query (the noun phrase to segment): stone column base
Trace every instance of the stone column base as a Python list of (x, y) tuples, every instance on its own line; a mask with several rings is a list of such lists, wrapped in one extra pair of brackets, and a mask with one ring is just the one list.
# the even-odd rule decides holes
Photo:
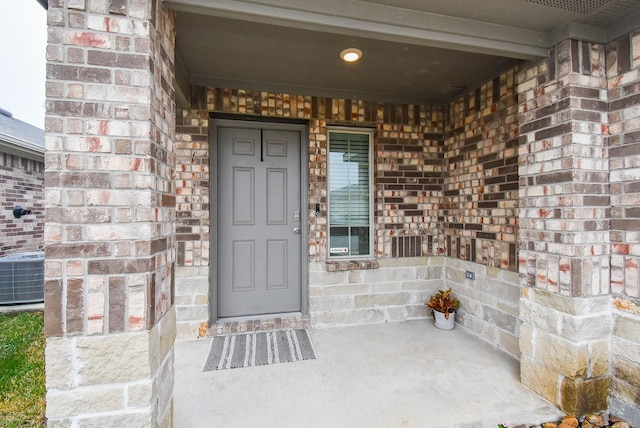
[(520, 317), (523, 322), (520, 332), (521, 368), (521, 379), (522, 383), (560, 408), (567, 413), (579, 415), (608, 409), (608, 399), (610, 388), (609, 362), (610, 358), (610, 334), (612, 323), (612, 314), (610, 296), (579, 298), (566, 297), (531, 288), (524, 288), (520, 303)]
[(66, 427), (77, 426), (86, 427), (127, 426), (171, 427), (173, 418), (174, 346), (176, 331), (175, 310), (173, 306), (151, 331), (144, 331), (105, 335), (65, 337), (51, 337), (47, 339), (46, 356), (47, 406), (46, 413), (49, 427)]

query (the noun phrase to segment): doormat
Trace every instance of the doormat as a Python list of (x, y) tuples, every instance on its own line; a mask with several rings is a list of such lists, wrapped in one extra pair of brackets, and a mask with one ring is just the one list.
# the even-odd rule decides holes
[(210, 351), (204, 366), (203, 371), (223, 370), (227, 369), (265, 365), (279, 363), (316, 359), (316, 354), (307, 329), (295, 329), (230, 335), (214, 337)]

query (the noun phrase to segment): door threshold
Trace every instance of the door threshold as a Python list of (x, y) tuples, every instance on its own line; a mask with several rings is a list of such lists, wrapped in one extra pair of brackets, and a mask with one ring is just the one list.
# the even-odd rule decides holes
[(247, 333), (261, 331), (272, 331), (292, 329), (308, 328), (310, 324), (308, 315), (304, 315), (298, 311), (292, 313), (270, 314), (249, 316), (222, 318), (218, 319), (216, 323), (211, 325), (208, 331), (210, 336), (234, 334), (239, 333)]

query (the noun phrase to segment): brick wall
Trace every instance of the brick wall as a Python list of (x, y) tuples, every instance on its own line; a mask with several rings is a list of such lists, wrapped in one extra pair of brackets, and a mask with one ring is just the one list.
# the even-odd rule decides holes
[(47, 336), (47, 414), (50, 426), (111, 425), (168, 426), (172, 421), (173, 349), (175, 334), (175, 313), (173, 307), (175, 210), (174, 155), (175, 112), (173, 82), (175, 16), (156, 0), (113, 0), (108, 2), (70, 1), (49, 1), (47, 49), (45, 195), (46, 205), (45, 246), (45, 332)]
[[(192, 107), (179, 111), (176, 147), (177, 167), (177, 232), (179, 273), (176, 293), (179, 336), (190, 337), (208, 317), (209, 209), (209, 112), (218, 112), (268, 118), (304, 119), (309, 121), (309, 234), (310, 308), (314, 325), (352, 324), (426, 317), (428, 313), (423, 305), (429, 294), (447, 282), (457, 288), (465, 303), (461, 313), (467, 327), (477, 332), (487, 340), (517, 355), (518, 276), (504, 276), (500, 270), (516, 271), (518, 181), (517, 170), (517, 99), (514, 68), (450, 105), (445, 119), (443, 110), (414, 106), (214, 88), (192, 88)], [(375, 127), (375, 263), (327, 262), (326, 195), (327, 142), (326, 131), (328, 125)], [(473, 262), (472, 269), (479, 274), (477, 282), (456, 282), (457, 274), (448, 275), (442, 258), (424, 259), (423, 256), (444, 256)], [(488, 294), (503, 286), (501, 302)], [(428, 268), (416, 270), (416, 260), (422, 260)], [(321, 216), (315, 217), (315, 203), (320, 203)], [(384, 259), (402, 259), (387, 264)], [(451, 265), (451, 271), (458, 271), (459, 265)], [(486, 272), (487, 265), (498, 268)], [(496, 327), (496, 319), (505, 321)]]
[[(445, 287), (451, 287), (462, 303), (457, 315), (457, 322), (487, 341), (516, 357), (520, 355), (518, 343), (520, 321), (518, 317), (520, 287), (517, 274), (518, 212), (518, 99), (516, 77), (518, 69), (513, 68), (454, 101), (447, 107), (444, 155), (445, 167), (443, 202), (441, 213), (441, 231), (437, 245), (440, 253), (446, 256), (444, 267)], [(467, 270), (475, 275), (475, 279), (467, 279)]]
[[(208, 264), (209, 186), (208, 112), (246, 114), (268, 118), (288, 118), (309, 120), (309, 256), (311, 260), (326, 260), (326, 211), (327, 125), (362, 126), (375, 126), (375, 211), (376, 257), (412, 257), (432, 254), (434, 239), (438, 226), (438, 205), (441, 199), (443, 174), (442, 145), (443, 116), (440, 110), (414, 105), (399, 105), (318, 97), (213, 88), (195, 88), (192, 92), (192, 108), (182, 110), (178, 120), (176, 149), (177, 165), (177, 218), (178, 264), (182, 266), (203, 266)], [(321, 217), (315, 217), (315, 203), (320, 203)]]
[(637, 204), (640, 199), (640, 188), (638, 168), (638, 161), (640, 157), (640, 111), (638, 107), (640, 101), (640, 32), (636, 32), (633, 37), (625, 37), (609, 45), (607, 49), (610, 120), (609, 129), (610, 135), (611, 201), (612, 278), (611, 283), (613, 293), (636, 298), (640, 297), (639, 265), (640, 259), (638, 230), (640, 230), (640, 209)]
[[(173, 82), (171, 57), (167, 53), (173, 51), (171, 17), (158, 21), (158, 37), (150, 36), (144, 22), (129, 15), (147, 17), (145, 3), (112, 2), (108, 4), (85, 7), (84, 2), (75, 2), (66, 9), (52, 8), (50, 16), (53, 43), (49, 43), (47, 50), (46, 182), (47, 212), (46, 238), (47, 244), (47, 276), (51, 291), (47, 329), (49, 335), (86, 334), (150, 328), (171, 306), (171, 272), (173, 261), (174, 171), (173, 142), (175, 125), (172, 88), (167, 82)], [(67, 299), (65, 308), (58, 292), (61, 284), (75, 297)], [(111, 25), (126, 26), (118, 35), (110, 31)], [(155, 73), (149, 72), (149, 61), (155, 63)], [(82, 290), (86, 285), (91, 289), (86, 295)], [(150, 292), (153, 298), (149, 301), (145, 297)], [(73, 29), (63, 26), (73, 22)]]
[[(530, 66), (519, 75), (520, 175), (520, 244), (519, 248), (520, 282), (524, 288), (520, 306), (521, 330), (520, 338), (521, 362), (521, 376), (523, 383), (567, 412), (578, 414), (606, 409), (610, 382), (608, 352), (612, 320), (609, 302), (609, 237), (608, 114), (604, 46), (567, 40), (552, 49), (549, 59)], [(562, 353), (548, 352), (552, 349), (563, 349)]]
[(511, 69), (449, 105), (447, 111), (445, 141), (445, 169), (443, 209), (439, 213), (442, 218), (442, 235), (439, 244), (440, 252), (446, 256), (512, 271), (517, 271), (518, 211), (518, 146), (517, 87), (515, 78), (517, 70)]
[[(20, 252), (41, 250), (44, 245), (44, 162), (28, 159), (0, 152), (0, 257), (10, 254)], [(13, 216), (12, 209), (18, 205), (26, 209), (31, 210), (31, 214), (17, 219)]]
[[(148, 157), (148, 167), (143, 168), (151, 202), (148, 211), (138, 209), (134, 212), (133, 221), (146, 221), (152, 225), (148, 242), (144, 242), (145, 252), (151, 259), (151, 276), (149, 284), (148, 321), (147, 326), (155, 325), (167, 313), (174, 303), (176, 250), (175, 230), (176, 200), (175, 170), (176, 164), (174, 143), (176, 130), (175, 90), (173, 86), (175, 79), (174, 63), (175, 47), (175, 12), (168, 12), (160, 1), (143, 2), (148, 9), (151, 28), (149, 32), (148, 49), (144, 44), (139, 48), (142, 53), (147, 51), (151, 60), (150, 71), (151, 77), (150, 88), (150, 129), (148, 147), (144, 144), (133, 151)], [(135, 1), (128, 6), (131, 10), (135, 9)]]
[(520, 84), (520, 193), (521, 197), (519, 271), (528, 286), (568, 296), (588, 296), (609, 293), (609, 202), (607, 130), (607, 99), (604, 51), (603, 46), (567, 40), (555, 48), (550, 61), (542, 63), (523, 74)]
[(632, 426), (640, 426), (640, 362), (637, 357), (640, 353), (640, 283), (638, 266), (640, 262), (640, 209), (638, 205), (640, 196), (640, 108), (640, 30), (607, 45), (606, 49), (609, 99), (611, 210), (611, 291), (614, 296), (614, 324), (612, 344), (612, 389), (611, 406), (613, 411), (626, 417)]
[[(578, 414), (607, 408), (635, 424), (640, 423), (638, 373), (640, 369), (637, 357), (640, 350), (638, 296), (638, 261), (633, 247), (638, 244), (637, 203), (639, 174), (636, 164), (639, 129), (638, 96), (640, 37), (637, 31), (606, 46), (568, 40), (555, 47), (549, 59), (524, 70), (519, 79), (521, 148), (520, 153), (521, 237), (520, 248), (520, 281), (525, 287), (520, 307), (521, 329), (520, 347), (523, 354), (521, 368), (523, 383), (567, 411)], [(549, 349), (561, 349), (563, 357), (549, 353)]]
[(180, 339), (197, 337), (199, 326), (209, 320), (209, 261), (211, 235), (210, 226), (210, 184), (209, 127), (206, 91), (201, 88), (193, 88), (191, 96), (192, 105), (190, 109), (178, 109), (176, 121), (176, 137), (174, 145), (174, 151), (176, 162), (176, 267), (175, 300), (177, 327), (177, 334)]
[(210, 212), (209, 127), (206, 91), (201, 88), (194, 88), (191, 95), (192, 105), (190, 109), (182, 109), (178, 110), (176, 126), (176, 139), (174, 145), (174, 152), (176, 160), (176, 230), (177, 252), (177, 266), (202, 267), (209, 267), (210, 219)]
[[(208, 120), (210, 112), (245, 115), (256, 117), (303, 119), (309, 122), (308, 256), (310, 276), (310, 303), (317, 325), (354, 324), (364, 322), (395, 320), (428, 316), (423, 304), (430, 291), (442, 285), (441, 276), (432, 276), (435, 270), (416, 269), (416, 260), (426, 261), (423, 256), (432, 255), (437, 238), (439, 222), (438, 211), (442, 196), (443, 171), (442, 134), (444, 117), (441, 110), (414, 105), (401, 105), (308, 96), (215, 88), (191, 88), (192, 107), (179, 111), (176, 136), (177, 230), (178, 266), (176, 292), (178, 331), (179, 337), (193, 337), (200, 323), (208, 319), (210, 305), (208, 271), (210, 243), (209, 168), (209, 137)], [(392, 264), (327, 262), (327, 223), (326, 218), (327, 188), (327, 125), (362, 126), (375, 128), (374, 207), (375, 259), (401, 258), (406, 261)], [(327, 287), (330, 277), (342, 284), (346, 278), (360, 285), (352, 287)], [(315, 203), (320, 204), (321, 216), (315, 217)], [(329, 272), (341, 272), (323, 278)]]

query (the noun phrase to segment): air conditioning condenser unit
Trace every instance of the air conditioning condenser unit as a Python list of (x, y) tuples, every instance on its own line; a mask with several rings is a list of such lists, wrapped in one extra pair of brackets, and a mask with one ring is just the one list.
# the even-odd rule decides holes
[(36, 252), (26, 252), (13, 254), (0, 258), (0, 305), (27, 303), (38, 303), (44, 301), (44, 251), (38, 251)]

